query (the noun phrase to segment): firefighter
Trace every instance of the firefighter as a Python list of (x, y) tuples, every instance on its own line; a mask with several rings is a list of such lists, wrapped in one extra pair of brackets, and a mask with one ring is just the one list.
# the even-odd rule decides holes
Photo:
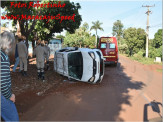
[(47, 52), (43, 46), (40, 46), (44, 44), (39, 40), (37, 42), (37, 45), (35, 49), (34, 50), (34, 57), (36, 54), (36, 63), (37, 69), (38, 79), (42, 79), (44, 83), (45, 80), (44, 73), (44, 59), (45, 57), (43, 56), (47, 55)]
[(23, 76), (27, 76), (27, 64), (28, 52), (27, 47), (23, 41), (23, 37), (19, 38), (18, 42), (19, 40), (18, 47), (18, 52), (20, 64), (20, 69)]

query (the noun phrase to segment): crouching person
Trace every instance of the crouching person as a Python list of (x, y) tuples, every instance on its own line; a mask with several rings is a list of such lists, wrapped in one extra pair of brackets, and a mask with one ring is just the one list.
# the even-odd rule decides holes
[(35, 49), (34, 48), (34, 52), (33, 55), (36, 56), (36, 63), (37, 69), (38, 79), (42, 79), (44, 83), (45, 79), (44, 74), (44, 57), (47, 53), (47, 52), (44, 47), (41, 46), (41, 41), (39, 41), (41, 40), (37, 41), (37, 45)]

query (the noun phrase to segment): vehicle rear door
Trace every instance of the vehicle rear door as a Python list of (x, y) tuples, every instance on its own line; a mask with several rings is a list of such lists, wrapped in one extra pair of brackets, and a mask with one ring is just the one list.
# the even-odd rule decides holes
[(107, 51), (109, 58), (114, 59), (112, 60), (117, 60), (115, 59), (117, 54), (116, 53), (116, 47), (115, 43), (107, 43), (107, 48), (108, 46)]

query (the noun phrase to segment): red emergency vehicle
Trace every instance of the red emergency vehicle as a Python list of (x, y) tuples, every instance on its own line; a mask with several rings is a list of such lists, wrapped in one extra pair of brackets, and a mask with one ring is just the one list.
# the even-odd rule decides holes
[(98, 48), (102, 51), (104, 59), (105, 64), (112, 64), (117, 65), (118, 61), (118, 46), (117, 41), (115, 37), (101, 37), (99, 41), (99, 43)]

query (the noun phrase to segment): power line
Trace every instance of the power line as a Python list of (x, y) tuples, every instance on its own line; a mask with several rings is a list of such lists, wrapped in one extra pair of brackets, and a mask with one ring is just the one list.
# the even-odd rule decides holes
[(162, 24), (159, 24), (155, 25), (149, 27), (151, 28), (158, 27), (162, 26)]

